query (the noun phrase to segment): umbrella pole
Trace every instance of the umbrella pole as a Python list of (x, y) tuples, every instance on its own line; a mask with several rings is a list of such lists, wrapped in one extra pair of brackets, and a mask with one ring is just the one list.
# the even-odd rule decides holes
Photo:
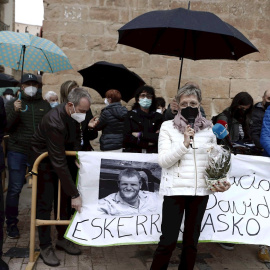
[[(181, 61), (180, 72), (178, 86), (178, 91), (180, 88), (180, 84), (181, 80), (182, 70), (184, 58), (182, 57), (180, 57)], [(183, 55), (184, 55), (186, 44), (186, 36), (187, 34), (185, 30), (184, 42), (183, 51)], [(188, 10), (190, 10), (190, 0), (188, 3)]]
[(180, 88), (181, 76), (182, 72), (183, 62), (184, 61), (183, 57), (179, 58), (181, 59), (180, 71), (179, 78), (178, 87), (178, 91)]
[(23, 74), (24, 64), (24, 59), (26, 46), (24, 44), (22, 47), (23, 53), (22, 66), (21, 80), (22, 81)]

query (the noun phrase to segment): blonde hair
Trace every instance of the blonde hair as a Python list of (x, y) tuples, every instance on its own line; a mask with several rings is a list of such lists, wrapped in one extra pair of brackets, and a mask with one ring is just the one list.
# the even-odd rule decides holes
[(77, 87), (79, 87), (78, 83), (75, 81), (73, 80), (69, 80), (65, 82), (61, 85), (60, 90), (60, 102), (62, 103), (67, 102), (67, 98), (71, 90)]

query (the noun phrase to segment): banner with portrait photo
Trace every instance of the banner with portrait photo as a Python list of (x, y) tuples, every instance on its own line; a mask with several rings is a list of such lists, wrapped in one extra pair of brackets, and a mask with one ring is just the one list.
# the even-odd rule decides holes
[[(78, 176), (78, 186), (83, 202), (82, 212), (74, 215), (65, 235), (66, 238), (78, 244), (88, 246), (101, 246), (157, 243), (161, 234), (162, 203), (164, 199), (158, 194), (161, 175), (161, 169), (157, 162), (157, 154), (118, 153), (114, 152), (78, 152), (78, 157), (81, 165)], [(268, 173), (270, 165), (270, 158), (241, 155), (233, 155), (230, 176), (231, 187), (227, 192), (210, 194), (207, 209), (202, 222), (200, 241), (227, 242), (269, 245), (270, 239), (269, 233), (270, 225), (269, 211), (270, 199), (269, 193), (270, 187), (270, 177)], [(178, 234), (181, 242), (183, 226)]]

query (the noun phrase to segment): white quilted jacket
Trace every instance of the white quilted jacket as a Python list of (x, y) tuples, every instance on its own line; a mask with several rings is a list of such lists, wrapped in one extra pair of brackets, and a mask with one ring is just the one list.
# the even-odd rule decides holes
[(211, 129), (212, 128), (208, 128), (195, 133), (193, 144), (193, 150), (190, 146), (188, 149), (183, 145), (184, 138), (183, 134), (173, 127), (173, 120), (163, 122), (160, 130), (158, 146), (158, 162), (162, 169), (162, 175), (159, 193), (166, 196), (183, 195), (195, 195), (199, 196), (208, 195), (213, 193), (206, 187), (204, 175), (208, 159), (208, 155), (207, 151), (211, 145), (216, 144), (216, 138)]

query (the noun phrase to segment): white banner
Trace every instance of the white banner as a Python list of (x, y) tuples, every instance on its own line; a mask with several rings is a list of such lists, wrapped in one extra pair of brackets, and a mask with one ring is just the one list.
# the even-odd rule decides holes
[[(81, 167), (79, 171), (78, 188), (82, 196), (83, 206), (81, 214), (76, 213), (64, 237), (78, 244), (88, 246), (99, 246), (158, 243), (161, 231), (162, 196), (158, 194), (161, 173), (161, 169), (157, 163), (157, 154), (120, 153), (110, 152), (77, 152)], [(269, 173), (270, 159), (265, 157), (241, 155), (233, 155), (230, 176), (231, 187), (227, 192), (210, 195), (206, 212), (203, 219), (200, 241), (226, 242), (270, 245), (270, 222), (269, 213), (270, 198), (269, 194), (270, 186), (270, 177)], [(179, 234), (179, 240), (182, 240), (182, 227)]]

